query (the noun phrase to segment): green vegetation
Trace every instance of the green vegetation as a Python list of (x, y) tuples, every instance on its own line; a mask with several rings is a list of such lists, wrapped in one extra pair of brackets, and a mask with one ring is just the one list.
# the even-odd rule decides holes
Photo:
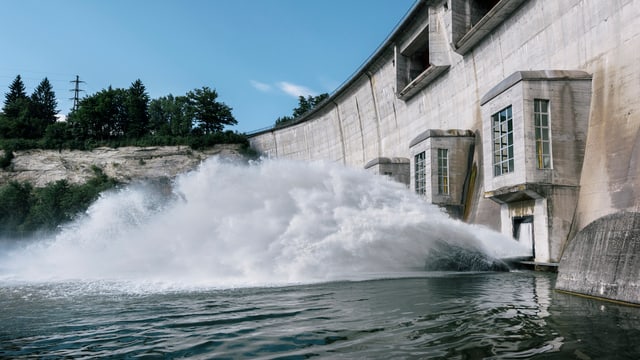
[(217, 100), (218, 96), (216, 90), (204, 87), (190, 91), (184, 96), (167, 96), (151, 100), (139, 78), (127, 89), (109, 87), (80, 100), (77, 107), (68, 116), (66, 121), (56, 121), (57, 105), (54, 93), (47, 77), (40, 83), (31, 96), (27, 95), (21, 78), (19, 74), (9, 87), (0, 116), (0, 148), (5, 149), (5, 156), (0, 161), (0, 166), (7, 168), (6, 160), (12, 156), (11, 151), (35, 148), (89, 150), (96, 147), (187, 145), (197, 149), (224, 143), (238, 143), (248, 145), (247, 136), (231, 131), (223, 131), (225, 126), (238, 124), (232, 114), (232, 108)]
[[(15, 151), (36, 148), (61, 150), (66, 149), (90, 150), (96, 147), (187, 145), (194, 149), (208, 148), (218, 144), (243, 144), (248, 152), (248, 141), (245, 135), (230, 131), (223, 131), (225, 126), (238, 124), (232, 114), (232, 108), (217, 100), (218, 96), (216, 91), (206, 87), (187, 92), (184, 96), (167, 96), (151, 100), (142, 82), (137, 80), (127, 89), (109, 87), (80, 100), (77, 107), (70, 113), (65, 121), (57, 121), (57, 102), (50, 83), (46, 77), (29, 97), (19, 74), (11, 84), (0, 113), (0, 149), (4, 150), (0, 156), (0, 169), (10, 168)], [(117, 185), (115, 181), (109, 178), (98, 168), (94, 168), (95, 176), (83, 185), (73, 185), (64, 179), (38, 189), (27, 183), (11, 182), (0, 186), (0, 236), (18, 237), (27, 236), (41, 230), (50, 231), (85, 211), (101, 192)]]
[(99, 168), (93, 167), (94, 177), (84, 184), (80, 185), (73, 185), (64, 180), (53, 182), (42, 188), (35, 188), (31, 184), (12, 181), (0, 187), (0, 236), (9, 237), (27, 236), (39, 230), (51, 231), (56, 229), (59, 225), (70, 221), (79, 214), (84, 212), (92, 202), (96, 200), (100, 192), (115, 187), (118, 182), (106, 176)]
[(275, 121), (275, 127), (279, 127), (287, 125), (291, 123), (298, 118), (310, 111), (330, 96), (326, 92), (315, 97), (310, 95), (306, 98), (303, 96), (299, 96), (298, 101), (298, 106), (294, 108), (291, 116), (286, 116), (280, 117)]

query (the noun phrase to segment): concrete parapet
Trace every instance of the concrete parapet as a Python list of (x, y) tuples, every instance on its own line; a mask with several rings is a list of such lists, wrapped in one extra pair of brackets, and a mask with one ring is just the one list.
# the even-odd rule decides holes
[(382, 157), (378, 157), (368, 162), (363, 168), (368, 171), (378, 175), (386, 175), (399, 182), (409, 186), (410, 176), (409, 159), (396, 157), (392, 158)]
[(570, 241), (562, 257), (559, 267), (556, 289), (576, 293), (636, 304), (640, 304), (640, 212), (619, 212), (597, 219), (579, 232), (577, 236)]

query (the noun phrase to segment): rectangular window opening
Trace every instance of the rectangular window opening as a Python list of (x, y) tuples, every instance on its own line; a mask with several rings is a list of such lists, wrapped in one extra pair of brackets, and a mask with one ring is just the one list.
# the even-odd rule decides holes
[(399, 60), (403, 63), (403, 66), (399, 66), (399, 69), (403, 68), (404, 70), (402, 87), (407, 85), (417, 78), (431, 66), (430, 61), (429, 38), (428, 40), (429, 30), (428, 26), (422, 30), (410, 44), (401, 51), (401, 56)]
[(493, 140), (494, 176), (499, 176), (504, 174), (514, 172), (514, 166), (513, 127), (512, 107), (510, 106), (502, 110), (492, 116)]
[(536, 154), (536, 161), (538, 169), (552, 169), (550, 127), (549, 100), (541, 99), (534, 99), (534, 124), (535, 132)]
[(421, 195), (426, 195), (426, 181), (425, 152), (422, 152), (414, 156), (415, 166), (414, 170), (415, 174), (415, 192)]
[(441, 195), (449, 195), (449, 168), (448, 149), (438, 149), (438, 193)]

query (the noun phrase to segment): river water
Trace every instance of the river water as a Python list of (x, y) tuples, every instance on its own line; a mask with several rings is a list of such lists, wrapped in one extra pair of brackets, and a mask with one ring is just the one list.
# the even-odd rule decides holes
[[(490, 272), (502, 258), (527, 254), (515, 241), (487, 229), (455, 221), (402, 186), (387, 179), (328, 163), (302, 163), (270, 160), (245, 165), (212, 158), (196, 171), (180, 176), (169, 188), (140, 184), (105, 193), (89, 210), (55, 234), (19, 240), (0, 240), (0, 358), (282, 358), (422, 358), (447, 359), (518, 358), (567, 359), (640, 358), (640, 309), (555, 292), (555, 275), (522, 271)], [(460, 271), (426, 271), (445, 265)]]
[(0, 290), (0, 358), (87, 358), (102, 357), (133, 358), (201, 358), (205, 359), (272, 358), (301, 359), (312, 357), (326, 358), (495, 359), (529, 358), (542, 359), (637, 359), (640, 354), (640, 309), (622, 306), (564, 294), (553, 291), (554, 275), (529, 272), (504, 273), (432, 273), (417, 277), (356, 281), (344, 281), (293, 286), (179, 291), (123, 291), (127, 285), (108, 282), (75, 282), (51, 284), (4, 284)]

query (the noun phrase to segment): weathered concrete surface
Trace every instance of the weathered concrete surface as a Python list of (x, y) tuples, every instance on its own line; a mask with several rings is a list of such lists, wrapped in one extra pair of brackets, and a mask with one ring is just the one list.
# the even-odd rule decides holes
[(579, 232), (577, 236), (570, 241), (561, 260), (556, 285), (556, 289), (626, 302), (640, 304), (640, 212), (619, 212), (601, 218), (593, 222)]
[(35, 150), (15, 151), (11, 166), (5, 170), (0, 170), (0, 185), (12, 180), (23, 182), (28, 182), (37, 187), (44, 186), (49, 183), (64, 179), (72, 183), (83, 183), (94, 176), (93, 166), (97, 167), (103, 170), (105, 174), (122, 182), (128, 182), (134, 180), (165, 178), (171, 178), (179, 174), (196, 168), (202, 161), (211, 156), (217, 155), (226, 157), (241, 158), (240, 145), (218, 145), (213, 148), (201, 151), (192, 150), (186, 146), (143, 147), (99, 148), (89, 151), (67, 150), (58, 151), (52, 150)]
[[(581, 189), (572, 230), (577, 231), (599, 217), (622, 210), (635, 210), (640, 204), (640, 105), (640, 0), (603, 1), (599, 0), (571, 0), (561, 1), (530, 0), (513, 2), (521, 4), (507, 16), (501, 15), (501, 22), (463, 54), (459, 54), (454, 46), (442, 47), (453, 42), (452, 22), (456, 17), (450, 1), (422, 1), (414, 11), (421, 13), (407, 19), (410, 24), (400, 27), (365, 66), (320, 108), (293, 126), (257, 134), (250, 139), (252, 147), (262, 153), (276, 157), (310, 160), (321, 159), (341, 162), (348, 166), (362, 168), (367, 162), (379, 157), (409, 157), (409, 142), (417, 135), (429, 129), (468, 129), (478, 134), (482, 134), (481, 98), (510, 75), (523, 70), (580, 70), (592, 75), (592, 97), (583, 170), (578, 176)], [(448, 59), (450, 66), (448, 70), (427, 84), (408, 99), (399, 99), (395, 48), (401, 49), (416, 36), (411, 29), (422, 29), (412, 21), (423, 21), (428, 11), (429, 26), (439, 29), (429, 40), (437, 44), (437, 60)], [(478, 171), (468, 220), (500, 229), (500, 224), (496, 221), (500, 206), (483, 197), (484, 166), (481, 146), (475, 146), (474, 165)], [(475, 142), (483, 142), (480, 135)]]
[(410, 178), (409, 159), (403, 158), (392, 158), (392, 159), (381, 157), (382, 158), (377, 158), (370, 161), (364, 166), (365, 170), (377, 175), (383, 175), (388, 176), (396, 181), (404, 184), (408, 187), (410, 183)]
[[(568, 145), (553, 147), (559, 177), (551, 177), (551, 181), (562, 187), (533, 198), (535, 204), (527, 215), (534, 215), (534, 228), (539, 241), (550, 239), (541, 253), (542, 261), (556, 261), (571, 238), (587, 225), (604, 216), (624, 211), (637, 212), (640, 208), (640, 40), (640, 0), (502, 0), (495, 2), (475, 0), (421, 0), (367, 63), (321, 106), (289, 127), (258, 133), (249, 139), (253, 149), (270, 156), (306, 160), (324, 159), (360, 168), (375, 158), (410, 158), (410, 141), (429, 129), (463, 129), (472, 131), (476, 135), (471, 167), (469, 195), (465, 202), (465, 221), (485, 225), (508, 234), (511, 227), (508, 209), (484, 196), (495, 185), (486, 181), (487, 149), (482, 125), (492, 120), (482, 113), (481, 99), (512, 75), (521, 72), (556, 70), (587, 73), (591, 79), (590, 88), (571, 93), (558, 92), (548, 96), (554, 103), (565, 102), (561, 113), (551, 114), (553, 127), (576, 128), (570, 121), (579, 120), (579, 132), (573, 137), (552, 135), (553, 142)], [(407, 67), (413, 66), (412, 50), (424, 46), (427, 39), (429, 68), (406, 84)], [(522, 90), (520, 104), (529, 101), (527, 93), (547, 91), (535, 84)], [(573, 106), (582, 102), (583, 98), (572, 95), (588, 91), (591, 95), (587, 110)], [(496, 4), (487, 14), (474, 12), (475, 5)], [(546, 180), (535, 177), (535, 181), (544, 188)]]

